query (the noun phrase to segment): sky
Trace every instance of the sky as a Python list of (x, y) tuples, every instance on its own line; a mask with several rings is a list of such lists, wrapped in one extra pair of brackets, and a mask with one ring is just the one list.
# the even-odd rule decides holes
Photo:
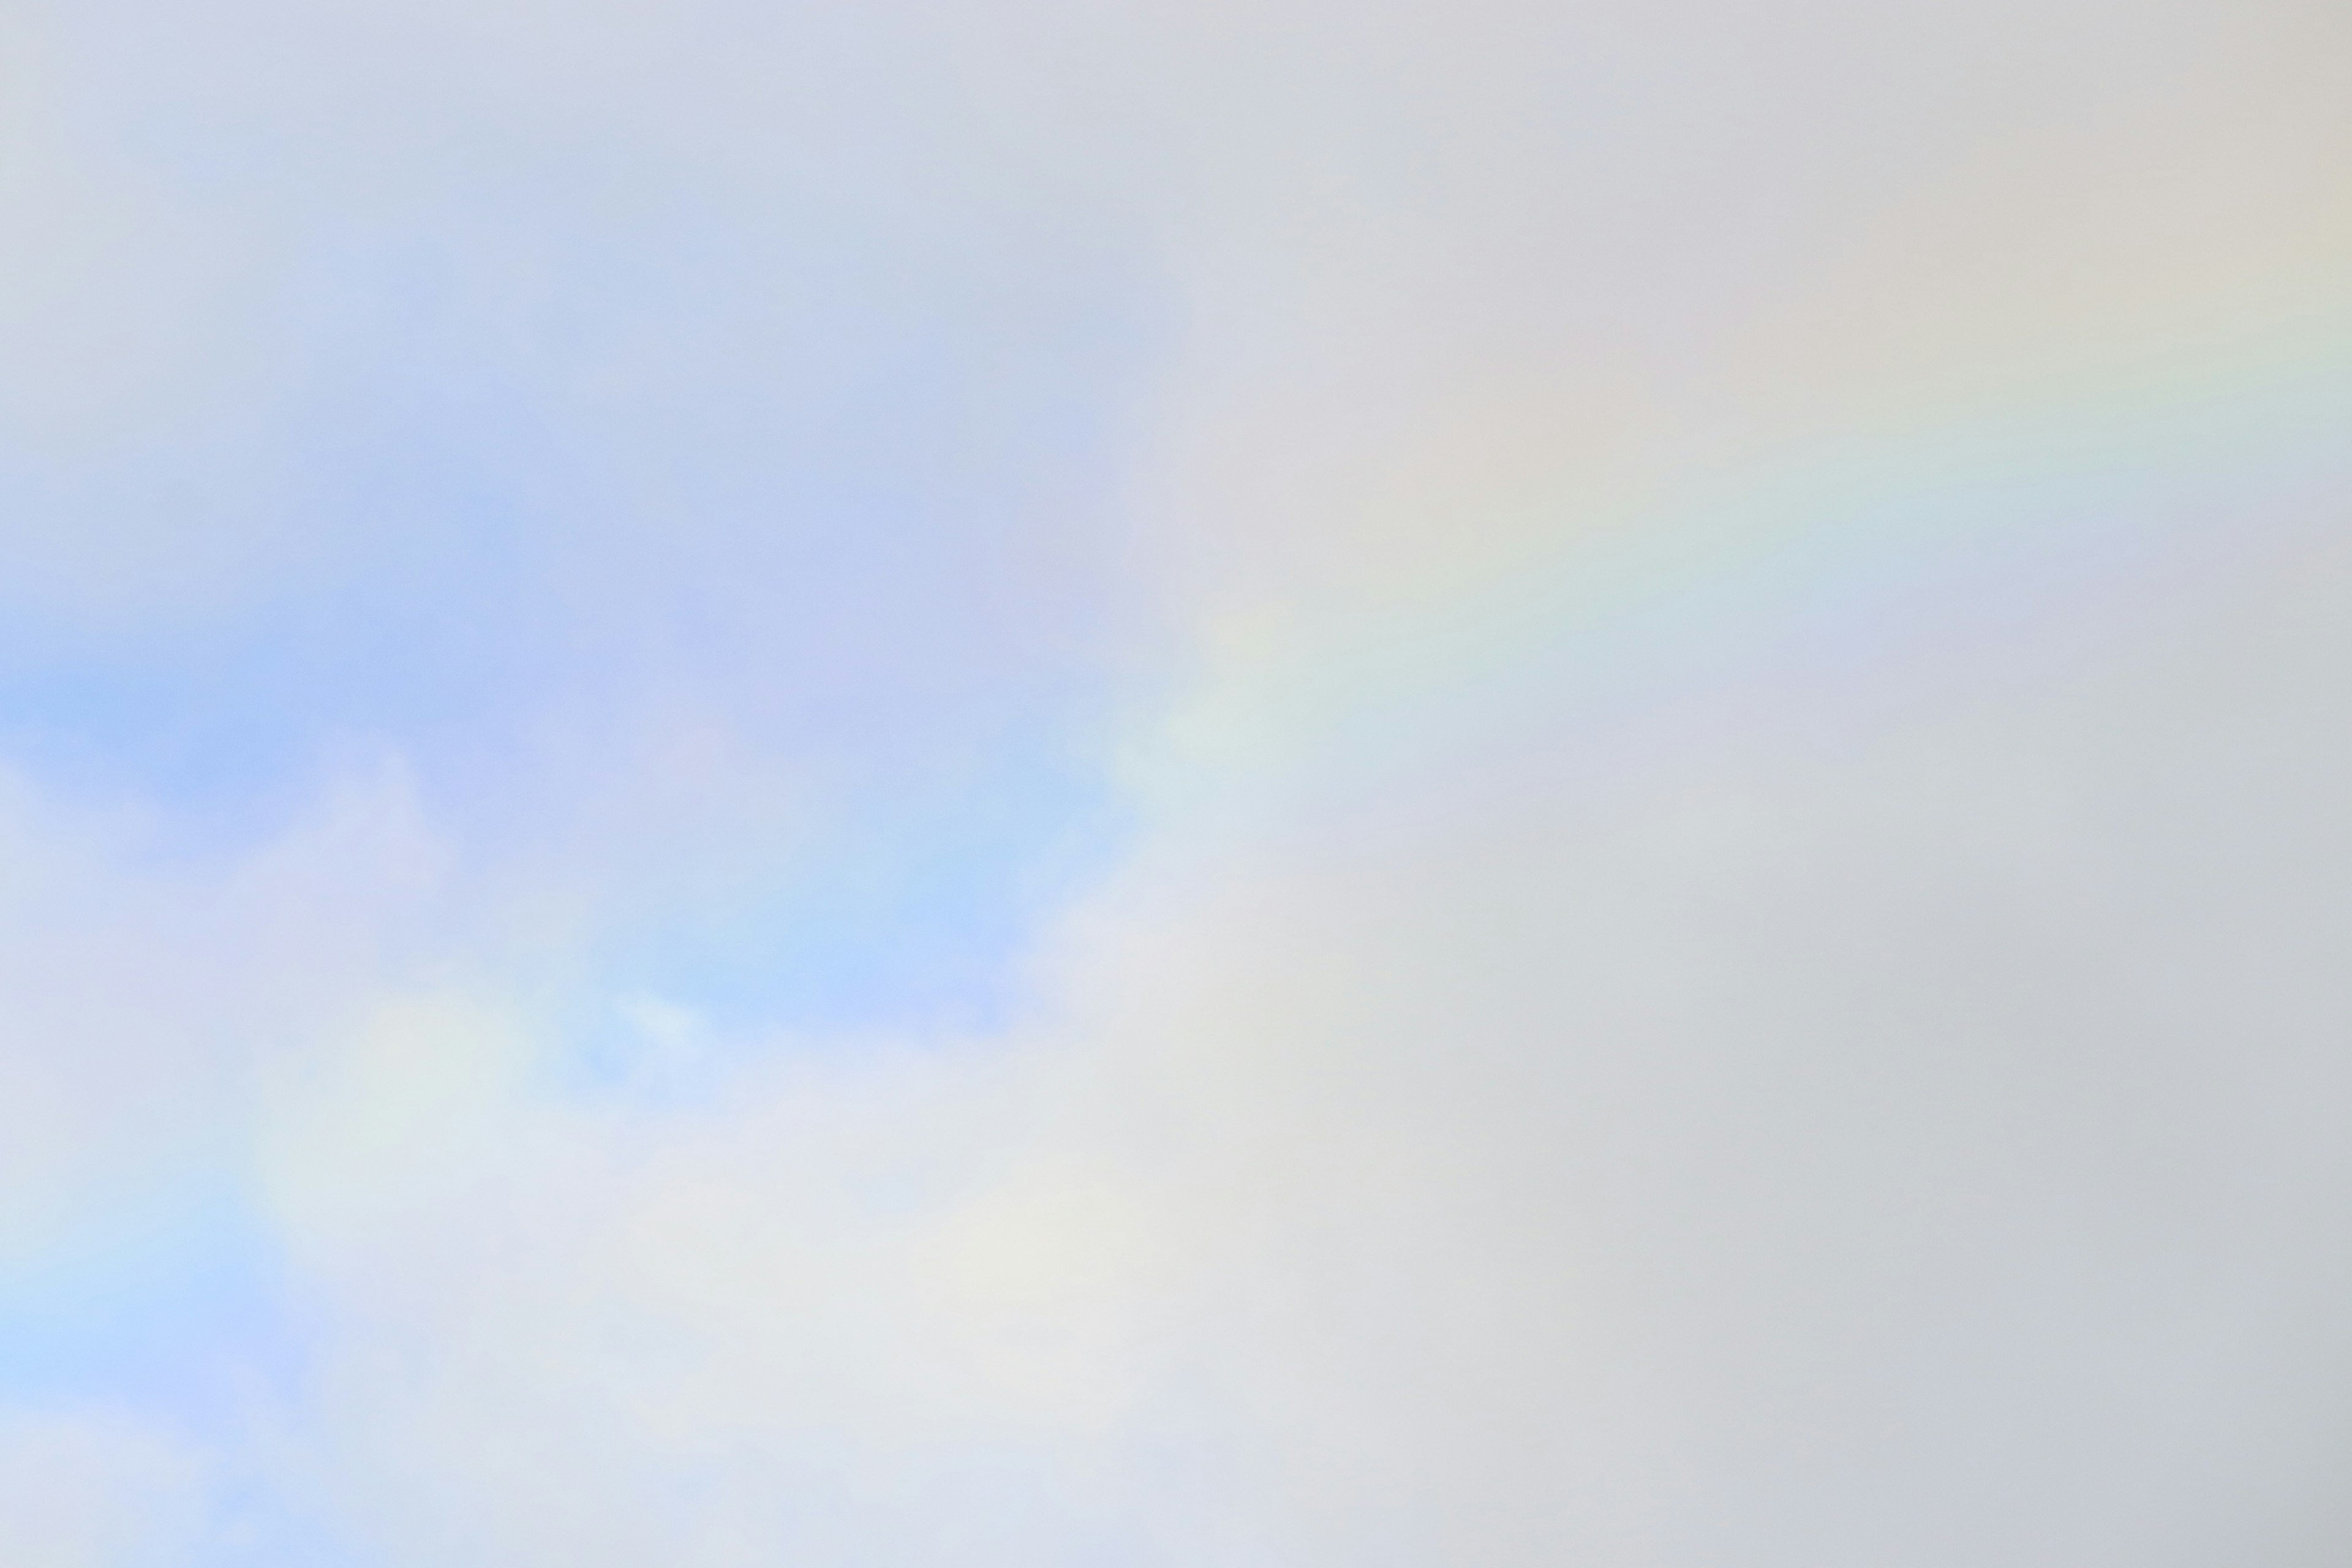
[(2313, 0), (1587, 3), (549, 0), (0, 0), (0, 1559), (15, 1568), (2334, 1568), (2352, 1553), (2352, 16)]

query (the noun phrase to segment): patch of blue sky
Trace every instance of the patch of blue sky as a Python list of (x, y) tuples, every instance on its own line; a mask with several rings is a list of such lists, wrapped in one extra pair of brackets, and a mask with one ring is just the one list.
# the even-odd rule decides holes
[(338, 1528), (329, 1518), (325, 1505), (293, 1496), (286, 1486), (256, 1476), (235, 1474), (215, 1483), (203, 1535), (187, 1548), (182, 1561), (187, 1568), (400, 1568), (385, 1552), (359, 1543), (348, 1528)]
[(946, 768), (846, 813), (817, 841), (720, 897), (635, 909), (592, 947), (566, 1035), (575, 1047), (568, 1064), (592, 1083), (662, 1084), (691, 1093), (706, 1074), (784, 1034), (803, 1040), (897, 1028), (931, 1038), (977, 1037), (1005, 1026), (1029, 1001), (1021, 962), (1046, 919), (1113, 860), (1131, 825), (1120, 802), (1093, 762), (1030, 737), (963, 767)]
[(218, 1173), (150, 1184), (115, 1202), (93, 1206), (49, 1245), (0, 1261), (0, 1405), (111, 1405), (197, 1430), (222, 1430), (255, 1398), (289, 1395), (301, 1378), (302, 1339), (288, 1300), (276, 1242), (238, 1182)]
[[(287, 517), (247, 532), (300, 534), (270, 574), (201, 612), (112, 637), (58, 636), (37, 616), (0, 637), (0, 747), (72, 789), (144, 795), (194, 840), (263, 832), (309, 788), (321, 755), (353, 736), (399, 748), (453, 825), (501, 804), (527, 817), (562, 781), (518, 773), (517, 740), (556, 711), (685, 696), (771, 752), (920, 759), (942, 734), (968, 741), (1063, 695), (1085, 707), (1092, 654), (1112, 632), (1098, 580), (1116, 553), (1113, 491), (1123, 432), (1149, 370), (1151, 310), (1130, 277), (1094, 254), (902, 255), (886, 233), (857, 245), (771, 220), (668, 215), (650, 238), (587, 202), (502, 205), (477, 191), (421, 228), (317, 234), (283, 311), (299, 374), (275, 403), (190, 450), (124, 436), (89, 473), (62, 472), (35, 452), (0, 453), (0, 488), (49, 529), (151, 540), (262, 508)], [(149, 475), (137, 486), (105, 480), (105, 468)]]

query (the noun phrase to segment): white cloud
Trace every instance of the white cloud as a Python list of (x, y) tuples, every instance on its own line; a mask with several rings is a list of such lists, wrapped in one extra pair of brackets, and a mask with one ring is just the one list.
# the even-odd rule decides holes
[(157, 848), (154, 814), (124, 805), (106, 811), (58, 801), (17, 776), (0, 777), (0, 851), (8, 871), (0, 893), (0, 1267), (18, 1276), (111, 1212), (139, 1213), (193, 1173), (212, 1171), (240, 1141), (255, 1076), (419, 959), (442, 860), (396, 760), (331, 777), (324, 797), (278, 837), (225, 863), (173, 859)]
[[(1515, 713), (1411, 795), (1305, 790), (1357, 805), (1273, 837), (1224, 812), (1169, 816), (1040, 959), (1052, 1009), (1005, 1041), (782, 1041), (699, 1107), (554, 1098), (511, 1080), (438, 1074), (472, 1026), (422, 1011), (351, 1058), (465, 1099), (474, 1153), (397, 1226), (331, 1225), (316, 1446), (367, 1534), (401, 1561), (864, 1560), (1787, 1563), (2225, 1561), (2252, 1539), (2274, 1560), (2323, 1562), (2345, 1538), (2322, 1461), (2341, 1409), (2342, 1158), (2324, 1111), (2345, 1089), (2330, 1032), (2347, 1000), (2320, 933), (2341, 921), (2345, 841), (2326, 827), (2352, 755), (2318, 728), (2342, 670), (2342, 552), (2310, 542), (2294, 573), (2251, 563), (2186, 592), (2143, 582), (2087, 647), (2046, 641), (2028, 689), (1966, 635), (1894, 661), (1788, 670), (1773, 651), (1802, 621), (1747, 631), (1640, 734), (1598, 729), (1573, 700)], [(351, 1168), (333, 1133), (284, 1179), (304, 1192)]]
[(110, 1413), (37, 1413), (0, 1410), (0, 1553), (24, 1568), (168, 1568), (184, 1562), (201, 1538), (207, 1503), (202, 1458), (184, 1443), (132, 1419)]

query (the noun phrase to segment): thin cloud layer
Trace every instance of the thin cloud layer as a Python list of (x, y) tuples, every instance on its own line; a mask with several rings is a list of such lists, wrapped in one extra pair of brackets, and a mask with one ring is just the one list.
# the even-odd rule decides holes
[(2340, 1100), (2344, 639), (2352, 245), (2341, 26), (2308, 6), (1726, 9), (988, 8), (240, 5), (4, 7), (0, 365), (0, 1555), (65, 1568), (557, 1563), (2324, 1563), (2352, 1529), (2326, 1482), (2347, 1411)]

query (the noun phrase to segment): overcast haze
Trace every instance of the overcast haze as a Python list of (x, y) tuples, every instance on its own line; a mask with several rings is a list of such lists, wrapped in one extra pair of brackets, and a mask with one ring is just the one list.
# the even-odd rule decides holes
[(2352, 1551), (2352, 17), (2326, 3), (1783, 4), (838, 4), (0, 0), (0, 1559), (14, 1568), (2337, 1568)]

